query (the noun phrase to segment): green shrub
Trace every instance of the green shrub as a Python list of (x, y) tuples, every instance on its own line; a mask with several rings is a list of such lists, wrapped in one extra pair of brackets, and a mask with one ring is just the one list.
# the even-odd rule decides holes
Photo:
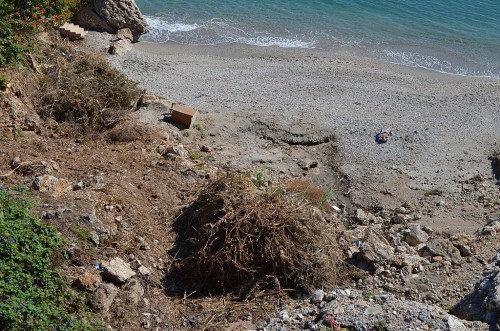
[(4, 75), (0, 73), (0, 90), (4, 90), (6, 88), (7, 82), (7, 77)]
[(18, 0), (0, 0), (0, 17), (2, 18), (0, 22), (0, 66), (4, 66), (9, 63), (20, 59), (23, 53), (31, 49), (31, 41), (30, 37), (33, 33), (55, 25), (59, 25), (70, 19), (73, 11), (81, 1), (77, 0), (38, 0), (34, 1)]
[(29, 213), (30, 202), (16, 197), (0, 187), (0, 330), (92, 330), (96, 329), (83, 319), (84, 311), (76, 298), (71, 295), (52, 263), (54, 254), (62, 248), (63, 241), (54, 229), (43, 224)]

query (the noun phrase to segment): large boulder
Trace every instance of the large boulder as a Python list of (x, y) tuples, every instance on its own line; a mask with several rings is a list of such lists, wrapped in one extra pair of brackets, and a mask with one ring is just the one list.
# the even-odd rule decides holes
[(138, 41), (140, 36), (148, 31), (148, 25), (136, 4), (134, 0), (90, 0), (87, 5), (77, 12), (74, 17), (74, 22), (81, 26), (101, 32), (106, 32), (116, 34), (120, 29), (129, 28), (132, 33), (134, 41)]
[(490, 324), (492, 330), (496, 330), (500, 329), (500, 249), (496, 256), (490, 264), (485, 269), (482, 276), (475, 285), (474, 290), (460, 301), (454, 308), (454, 313), (458, 316), (469, 319), (481, 319)]

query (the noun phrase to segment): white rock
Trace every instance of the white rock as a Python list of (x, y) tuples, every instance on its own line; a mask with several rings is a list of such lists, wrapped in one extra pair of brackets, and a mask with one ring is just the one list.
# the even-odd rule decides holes
[(310, 299), (312, 303), (317, 304), (323, 301), (325, 294), (323, 290), (315, 290), (311, 295)]
[(151, 274), (151, 271), (147, 268), (146, 267), (141, 265), (138, 269), (139, 273), (142, 275), (147, 276)]
[(447, 323), (448, 321), (449, 330), (452, 331), (466, 331), (468, 330), (462, 322), (458, 319), (457, 318), (450, 315), (449, 314)]
[(104, 269), (104, 273), (103, 274), (104, 278), (116, 283), (121, 284), (125, 283), (129, 279), (137, 274), (130, 268), (129, 264), (124, 261), (119, 257), (115, 257), (115, 258), (108, 262), (103, 262), (102, 265)]

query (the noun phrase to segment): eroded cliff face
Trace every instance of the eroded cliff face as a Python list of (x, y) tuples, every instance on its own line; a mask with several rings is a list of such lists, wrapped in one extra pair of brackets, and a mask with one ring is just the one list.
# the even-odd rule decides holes
[(120, 29), (128, 28), (132, 31), (133, 41), (137, 42), (140, 36), (148, 31), (148, 25), (145, 19), (141, 13), (134, 0), (91, 0), (89, 3), (75, 14), (74, 19), (75, 23), (88, 29), (92, 29), (100, 32), (117, 33)]

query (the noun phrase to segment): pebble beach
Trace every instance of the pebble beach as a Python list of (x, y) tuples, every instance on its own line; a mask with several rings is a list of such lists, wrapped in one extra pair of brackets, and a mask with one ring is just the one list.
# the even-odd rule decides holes
[[(489, 156), (500, 144), (500, 83), (499, 79), (444, 74), (428, 70), (378, 62), (347, 54), (309, 50), (240, 45), (216, 46), (181, 45), (172, 43), (136, 43), (124, 55), (108, 57), (113, 64), (151, 93), (171, 98), (200, 110), (202, 118), (212, 119), (216, 131), (218, 126), (225, 125), (221, 130), (234, 131), (235, 138), (252, 128), (252, 120), (258, 119), (286, 129), (304, 131), (313, 130), (335, 134), (341, 169), (353, 182), (353, 199), (363, 196), (370, 190), (397, 188), (404, 182), (407, 191), (439, 189), (452, 193), (461, 191), (461, 182), (478, 174), (492, 176)], [(245, 141), (238, 145), (238, 139), (233, 140), (234, 148), (246, 155), (261, 152), (258, 142), (250, 143), (246, 135)], [(376, 144), (374, 136), (383, 127), (391, 127), (397, 136), (386, 144)], [(231, 118), (246, 119), (238, 126), (231, 126)]]

